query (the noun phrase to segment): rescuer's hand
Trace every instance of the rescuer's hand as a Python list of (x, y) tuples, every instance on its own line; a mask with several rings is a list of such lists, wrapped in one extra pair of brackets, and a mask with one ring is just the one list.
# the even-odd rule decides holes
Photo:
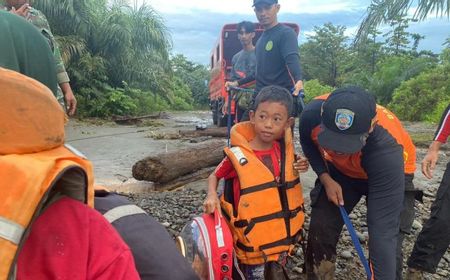
[(329, 201), (336, 205), (337, 206), (343, 206), (344, 204), (343, 196), (342, 191), (342, 187), (333, 179), (331, 177), (328, 173), (322, 173), (319, 178), (322, 183), (324, 187)]
[(304, 89), (302, 80), (298, 80), (294, 86), (294, 89), (292, 93), (294, 97), (295, 96), (298, 96), (300, 91)]
[(229, 90), (230, 87), (238, 87), (239, 85), (237, 81), (227, 81), (225, 84), (226, 89)]
[(309, 162), (307, 158), (299, 154), (299, 155), (296, 156), (296, 160), (293, 165), (294, 169), (295, 170), (301, 173), (304, 173), (308, 171), (309, 166)]
[(421, 165), (422, 173), (429, 179), (431, 179), (439, 156), (438, 152), (441, 145), (442, 144), (438, 141), (433, 141), (433, 142), (430, 146), (426, 155), (422, 161)]

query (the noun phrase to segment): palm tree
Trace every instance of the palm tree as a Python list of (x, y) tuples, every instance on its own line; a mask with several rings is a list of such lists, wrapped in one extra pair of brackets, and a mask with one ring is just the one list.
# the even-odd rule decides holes
[(417, 3), (417, 8), (412, 19), (423, 20), (428, 16), (435, 14), (434, 15), (438, 17), (445, 17), (449, 18), (450, 14), (450, 1), (446, 0), (417, 0), (417, 2), (413, 0), (372, 0), (372, 2), (368, 8), (366, 15), (359, 28), (355, 39), (355, 43), (360, 43), (367, 37), (370, 29), (379, 25), (387, 23), (397, 15), (406, 14), (413, 5)]
[(172, 45), (169, 32), (165, 25), (163, 20), (153, 8), (145, 3), (138, 7), (136, 0), (131, 7), (128, 0), (115, 0), (111, 1), (105, 0), (38, 0), (35, 6), (46, 14), (60, 47), (61, 51), (66, 62), (75, 57), (81, 57), (84, 52), (89, 52), (92, 57), (100, 57), (105, 61), (108, 74), (109, 83), (114, 86), (121, 86), (123, 82), (131, 85), (135, 84), (144, 89), (153, 89), (151, 78), (155, 76), (155, 71), (160, 71), (170, 75), (169, 58), (169, 52)]

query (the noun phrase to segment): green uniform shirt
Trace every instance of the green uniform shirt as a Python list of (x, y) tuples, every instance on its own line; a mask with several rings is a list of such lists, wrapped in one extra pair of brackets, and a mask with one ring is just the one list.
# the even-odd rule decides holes
[[(58, 45), (52, 33), (46, 17), (42, 12), (30, 6), (29, 12), (29, 16), (25, 19), (33, 24), (39, 31), (47, 40), (53, 53), (54, 59), (56, 64), (56, 68), (57, 80), (58, 84), (69, 82), (70, 80), (66, 71), (60, 52)], [(60, 88), (58, 86), (58, 91), (56, 97), (60, 103), (64, 104), (64, 99), (63, 94)], [(0, 9), (8, 10), (4, 5), (0, 5)]]

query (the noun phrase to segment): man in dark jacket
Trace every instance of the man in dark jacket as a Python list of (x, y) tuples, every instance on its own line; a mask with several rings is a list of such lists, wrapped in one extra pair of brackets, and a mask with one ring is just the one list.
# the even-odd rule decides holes
[(193, 280), (198, 279), (188, 262), (183, 257), (177, 249), (174, 242), (162, 225), (140, 208), (132, 203), (123, 196), (103, 190), (96, 190), (94, 206), (115, 228), (119, 233), (125, 242), (130, 248), (135, 260), (136, 268), (142, 280), (164, 280), (168, 279), (179, 280)]

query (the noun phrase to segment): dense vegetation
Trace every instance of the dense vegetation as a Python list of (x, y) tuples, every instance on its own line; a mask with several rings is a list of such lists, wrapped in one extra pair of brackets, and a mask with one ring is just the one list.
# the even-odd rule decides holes
[(79, 104), (78, 115), (104, 117), (115, 115), (130, 115), (151, 113), (155, 111), (172, 109), (177, 110), (185, 110), (207, 106), (207, 86), (208, 72), (205, 66), (192, 63), (181, 55), (170, 57), (171, 43), (170, 33), (164, 25), (164, 21), (154, 9), (148, 5), (130, 6), (127, 1), (88, 0), (64, 1), (41, 0), (35, 2), (35, 6), (46, 14), (59, 44), (71, 79), (71, 84), (77, 96)]
[(450, 101), (450, 37), (444, 44), (444, 49), (440, 55), (427, 51), (417, 51), (423, 35), (406, 32), (411, 19), (404, 17), (395, 17), (390, 23), (390, 28), (386, 33), (382, 34), (373, 28), (366, 40), (353, 44), (344, 34), (346, 26), (336, 26), (330, 23), (314, 28), (315, 34), (308, 37), (308, 41), (300, 47), (300, 52), (305, 80), (305, 89), (309, 98), (323, 93), (327, 86), (333, 88), (348, 85), (360, 85), (374, 94), (377, 98), (377, 102), (391, 109), (403, 120), (419, 121), (423, 120), (437, 122), (442, 112)]
[[(105, 117), (113, 115), (128, 115), (145, 114), (161, 110), (186, 110), (208, 107), (208, 71), (206, 67), (192, 62), (182, 55), (171, 56), (171, 38), (163, 20), (153, 8), (147, 5), (130, 6), (126, 0), (72, 0), (64, 1), (40, 0), (35, 2), (35, 6), (46, 14), (60, 45), (79, 103), (79, 115)], [(424, 14), (437, 13), (448, 16), (448, 5), (423, 8), (412, 19), (402, 15), (406, 12), (402, 7), (410, 7), (410, 2), (403, 0), (386, 0), (372, 4), (368, 10), (367, 20), (362, 23), (357, 42), (345, 36), (346, 27), (328, 23), (314, 28), (314, 32), (300, 48), (307, 100), (342, 85), (360, 85), (375, 94), (379, 103), (393, 109), (401, 119), (436, 121), (450, 99), (450, 37), (446, 42), (441, 54), (417, 50), (424, 36), (406, 31), (410, 22), (422, 19)], [(376, 27), (380, 17), (391, 27), (382, 35)]]

